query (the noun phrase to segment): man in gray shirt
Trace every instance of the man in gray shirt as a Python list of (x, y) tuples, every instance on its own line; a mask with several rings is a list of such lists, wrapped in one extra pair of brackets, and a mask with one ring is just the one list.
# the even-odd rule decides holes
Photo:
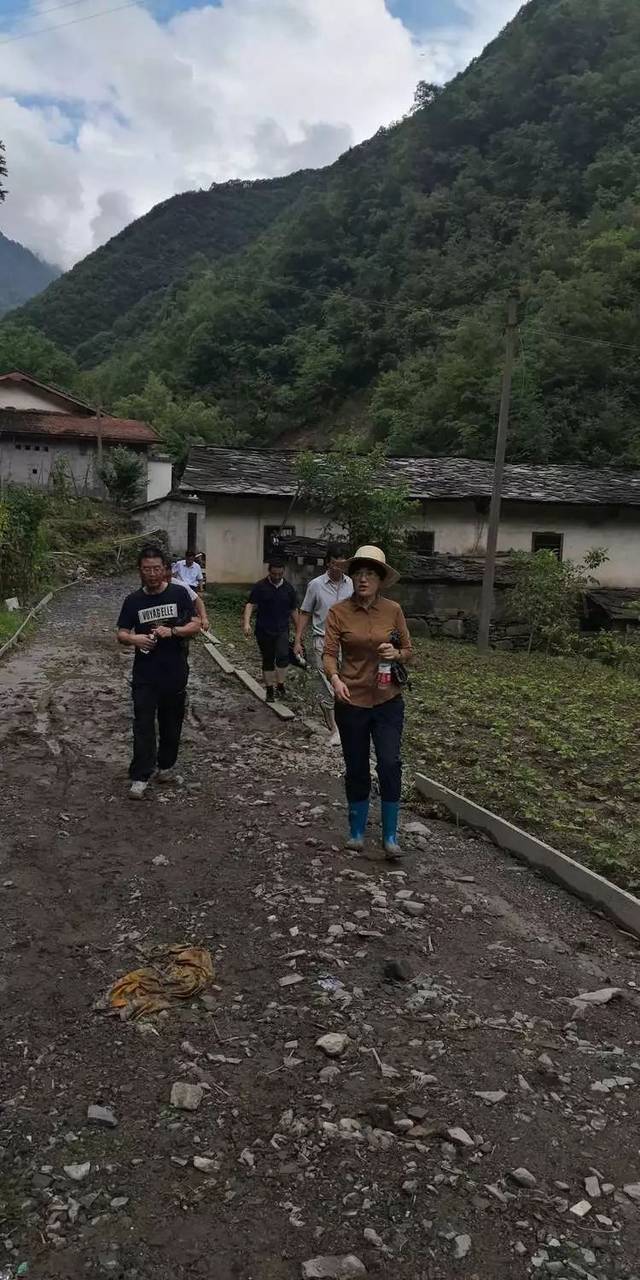
[(340, 741), (335, 719), (333, 691), (324, 674), (322, 659), (324, 644), (325, 621), (329, 609), (334, 605), (350, 598), (353, 593), (353, 581), (346, 576), (347, 556), (346, 548), (338, 544), (329, 544), (325, 559), (325, 573), (311, 580), (307, 588), (297, 623), (294, 650), (298, 657), (303, 654), (303, 640), (310, 623), (312, 624), (312, 658), (317, 677), (319, 700), (324, 720), (331, 735), (330, 745), (339, 745)]

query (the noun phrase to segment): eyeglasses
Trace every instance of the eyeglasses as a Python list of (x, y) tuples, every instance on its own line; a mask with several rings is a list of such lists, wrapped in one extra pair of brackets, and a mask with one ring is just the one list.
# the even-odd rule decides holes
[(366, 568), (358, 568), (354, 574), (354, 578), (374, 578), (378, 576), (375, 570)]

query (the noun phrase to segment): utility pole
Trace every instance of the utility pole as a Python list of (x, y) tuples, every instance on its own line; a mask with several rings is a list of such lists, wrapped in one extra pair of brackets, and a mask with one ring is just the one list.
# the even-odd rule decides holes
[(100, 485), (104, 491), (102, 478), (101, 476), (103, 464), (103, 445), (102, 422), (102, 408), (99, 401), (96, 411), (97, 420), (96, 424), (97, 430), (97, 446), (96, 469), (96, 474), (94, 478), (94, 484), (96, 491)]
[(501, 511), (502, 487), (510, 407), (513, 369), (515, 359), (517, 315), (517, 300), (513, 296), (508, 303), (505, 358), (501, 400), (496, 443), (493, 485), (487, 534), (486, 555), (480, 606), (478, 640), (478, 651), (485, 655), (489, 649), (489, 638), (493, 599), (497, 546)]

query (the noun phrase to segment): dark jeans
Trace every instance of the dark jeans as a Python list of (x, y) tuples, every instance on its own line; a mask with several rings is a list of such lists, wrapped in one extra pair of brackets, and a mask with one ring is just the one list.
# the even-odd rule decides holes
[(289, 665), (289, 633), (288, 629), (276, 635), (272, 635), (256, 629), (256, 640), (261, 654), (263, 671), (272, 671), (276, 668), (283, 669)]
[[(129, 775), (132, 781), (148, 781), (157, 767), (162, 770), (172, 768), (177, 759), (186, 701), (186, 687), (177, 692), (167, 692), (152, 685), (138, 685), (132, 687), (134, 714), (133, 739), (133, 756), (129, 769)], [(156, 715), (158, 720), (159, 744), (156, 750)]]
[(356, 802), (368, 799), (371, 787), (370, 764), (370, 744), (373, 739), (376, 756), (381, 797), (383, 801), (400, 802), (402, 768), (400, 753), (404, 716), (404, 701), (399, 695), (390, 700), (372, 708), (353, 706), (336, 699), (335, 710), (336, 721), (340, 736), (346, 768), (346, 793), (348, 802)]

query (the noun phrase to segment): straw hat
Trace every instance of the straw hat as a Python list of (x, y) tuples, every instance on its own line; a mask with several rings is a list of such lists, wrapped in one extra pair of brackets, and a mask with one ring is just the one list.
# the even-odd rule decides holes
[(400, 573), (387, 563), (384, 552), (378, 547), (371, 545), (363, 545), (355, 552), (348, 565), (348, 572), (351, 577), (355, 569), (362, 564), (369, 565), (379, 570), (381, 574), (385, 587), (392, 587), (400, 578)]

